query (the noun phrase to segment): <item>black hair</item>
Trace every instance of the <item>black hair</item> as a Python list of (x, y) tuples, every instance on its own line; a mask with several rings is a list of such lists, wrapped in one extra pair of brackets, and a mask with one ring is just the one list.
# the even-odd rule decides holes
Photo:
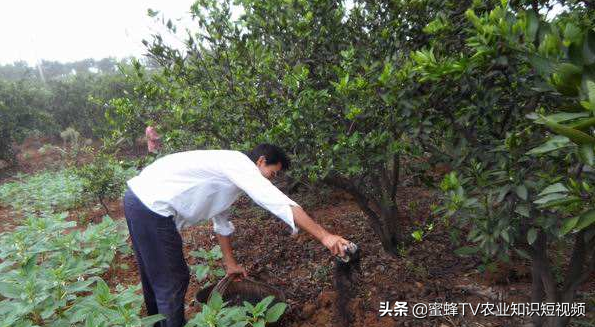
[(267, 165), (272, 165), (276, 164), (280, 162), (282, 166), (281, 170), (287, 170), (290, 166), (290, 160), (287, 155), (280, 147), (267, 143), (263, 143), (258, 145), (251, 150), (246, 153), (249, 158), (255, 163), (261, 156), (265, 157)]

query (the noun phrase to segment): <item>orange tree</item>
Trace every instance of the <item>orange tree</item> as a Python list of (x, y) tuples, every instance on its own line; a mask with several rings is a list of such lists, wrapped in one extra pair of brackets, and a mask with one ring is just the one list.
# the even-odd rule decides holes
[(35, 133), (42, 134), (55, 132), (57, 129), (52, 117), (46, 112), (41, 109), (47, 101), (50, 95), (46, 88), (34, 82), (23, 80), (15, 82), (0, 80), (0, 159), (9, 161), (15, 163), (15, 155), (13, 147), (14, 143), (20, 142), (26, 137)]
[[(504, 2), (493, 5), (477, 2), (464, 14), (473, 27), (461, 29), (438, 14), (427, 31), (435, 36), (428, 48), (412, 55), (419, 81), (427, 85), (428, 96), (440, 98), (440, 102), (424, 111), (435, 121), (446, 119), (450, 122), (447, 133), (435, 134), (445, 136), (443, 145), (459, 154), (453, 163), (459, 174), (449, 174), (441, 185), (445, 195), (445, 204), (442, 210), (448, 220), (469, 231), (467, 238), (472, 245), (458, 249), (461, 254), (481, 254), (487, 266), (496, 258), (507, 261), (512, 253), (530, 259), (532, 266), (532, 302), (572, 303), (580, 286), (589, 278), (595, 267), (595, 218), (593, 185), (595, 177), (593, 148), (595, 144), (593, 135), (595, 100), (595, 36), (592, 3), (566, 0), (564, 11), (547, 21), (543, 15), (552, 5), (548, 2)], [(536, 326), (567, 326), (570, 316), (545, 317), (536, 314), (533, 318)], [(447, 42), (450, 33), (462, 33), (468, 37), (460, 51), (452, 51)], [(562, 248), (563, 253), (570, 253), (569, 260), (552, 260), (552, 249)]]
[[(131, 138), (142, 132), (142, 124), (150, 120), (157, 122), (170, 150), (200, 147), (248, 148), (261, 141), (275, 142), (288, 150), (294, 158), (293, 178), (324, 182), (340, 188), (354, 196), (386, 251), (396, 254), (403, 239), (396, 199), (403, 179), (403, 156), (415, 157), (421, 154), (421, 143), (429, 140), (429, 134), (424, 126), (429, 124), (416, 108), (423, 107), (428, 102), (414, 76), (408, 54), (427, 43), (429, 36), (422, 31), (441, 7), (444, 1), (353, 1), (353, 8), (346, 8), (344, 1), (257, 1), (245, 0), (236, 2), (245, 12), (233, 21), (230, 1), (198, 0), (191, 9), (196, 27), (188, 31), (184, 49), (177, 49), (167, 45), (160, 34), (145, 42), (149, 55), (160, 67), (155, 71), (136, 63), (136, 72), (128, 74), (136, 83), (135, 93), (127, 98), (114, 100), (114, 109), (109, 116), (115, 127), (114, 139)], [(462, 15), (469, 4), (464, 2), (449, 4), (454, 14)], [(172, 32), (178, 29), (170, 20), (165, 23)], [(150, 10), (149, 15), (158, 16), (158, 12)]]

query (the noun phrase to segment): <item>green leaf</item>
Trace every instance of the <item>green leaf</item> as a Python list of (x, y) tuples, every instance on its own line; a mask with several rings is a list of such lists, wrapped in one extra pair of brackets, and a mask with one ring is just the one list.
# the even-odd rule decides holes
[(246, 301), (243, 301), (243, 305), (248, 311), (253, 312), (255, 310), (254, 306), (250, 303)]
[(539, 20), (537, 15), (534, 11), (530, 10), (526, 12), (525, 32), (526, 40), (531, 43), (534, 42), (539, 26)]
[(558, 134), (564, 136), (568, 138), (572, 141), (577, 144), (595, 144), (595, 138), (579, 130), (576, 130), (572, 128), (546, 119), (545, 125), (553, 131)]
[(568, 46), (568, 57), (571, 63), (577, 65), (582, 66), (584, 61), (583, 54), (583, 44), (581, 44), (573, 43)]
[(71, 324), (85, 320), (85, 319), (87, 315), (87, 311), (84, 307), (80, 308), (74, 307), (67, 311), (69, 321)]
[(527, 154), (532, 155), (539, 155), (554, 151), (561, 149), (570, 145), (570, 140), (566, 137), (557, 135), (552, 137), (547, 141), (543, 144), (527, 152)]
[(556, 71), (552, 77), (552, 81), (557, 90), (564, 95), (570, 96), (574, 96), (578, 95), (578, 90), (580, 86), (582, 78), (582, 69), (575, 65), (568, 63), (561, 63), (556, 67)]
[(206, 278), (207, 278), (210, 268), (206, 265), (197, 265), (196, 268), (195, 275), (198, 281), (202, 281)]
[(595, 82), (589, 79), (585, 83), (587, 90), (589, 101), (591, 108), (595, 108)]
[(215, 275), (217, 277), (223, 277), (227, 274), (226, 273), (222, 268), (218, 268), (214, 270), (213, 271), (213, 275)]
[(262, 312), (260, 311), (264, 312), (265, 309), (271, 304), (274, 299), (274, 296), (267, 296), (267, 297), (260, 301), (255, 307), (255, 311)]
[(265, 320), (270, 323), (278, 321), (278, 320), (282, 315), (286, 309), (287, 308), (287, 304), (283, 303), (278, 303), (274, 305), (267, 311)]
[(515, 208), (515, 212), (520, 215), (529, 218), (530, 216), (529, 208), (528, 206), (524, 204), (520, 204)]
[(538, 119), (537, 118), (536, 123), (545, 123), (546, 120), (552, 121), (558, 123), (564, 122), (572, 120), (579, 118), (585, 118), (590, 116), (590, 114), (586, 112), (577, 112), (579, 113), (571, 112), (562, 112), (554, 114), (543, 117), (546, 119)]
[(528, 191), (525, 185), (518, 185), (515, 189), (516, 194), (522, 199), (526, 201), (528, 198)]
[(580, 146), (579, 151), (580, 157), (584, 163), (590, 166), (593, 166), (594, 162), (594, 158), (593, 145), (585, 144), (584, 144)]
[(567, 23), (565, 27), (564, 32), (565, 45), (568, 46), (572, 43), (580, 43), (582, 38), (582, 32), (580, 28), (575, 25), (571, 23)]
[(551, 185), (550, 185), (544, 189), (541, 193), (538, 194), (539, 197), (549, 194), (554, 193), (567, 193), (569, 190), (561, 183), (556, 183)]
[(545, 204), (549, 202), (566, 198), (567, 196), (566, 194), (558, 193), (550, 193), (534, 201), (533, 203), (538, 204)]
[(474, 254), (478, 252), (479, 248), (475, 247), (462, 247), (455, 250), (455, 254), (462, 256), (466, 255), (470, 255)]
[(153, 315), (141, 318), (141, 326), (145, 327), (146, 326), (152, 326), (156, 323), (160, 321), (165, 320), (167, 317), (161, 314), (155, 314), (157, 315)]
[(393, 67), (391, 63), (389, 62), (387, 62), (384, 67), (382, 72), (378, 79), (380, 81), (381, 85), (387, 85), (390, 80), (391, 75), (393, 70)]
[[(595, 117), (590, 117), (592, 118), (584, 119), (580, 120), (570, 125), (571, 128), (584, 131), (590, 127), (591, 127), (595, 125)], [(589, 106), (588, 110), (591, 110), (589, 105), (591, 104), (587, 103)], [(587, 102), (581, 101), (581, 103), (585, 103)], [(594, 106), (592, 110), (595, 110), (595, 106)]]
[(352, 120), (362, 113), (362, 109), (360, 107), (354, 106), (349, 106), (348, 113), (347, 111), (346, 117), (347, 119)]
[(580, 217), (576, 216), (578, 217), (573, 217), (565, 220), (562, 226), (560, 231), (560, 235), (563, 236), (567, 234), (577, 223)]
[(576, 196), (565, 196), (567, 197), (561, 199), (550, 201), (544, 204), (539, 205), (539, 209), (544, 209), (563, 206), (582, 201), (580, 200), (582, 199)]
[(16, 299), (20, 298), (21, 292), (20, 288), (16, 287), (14, 283), (4, 282), (0, 282), (0, 294), (5, 297), (8, 298)]
[(511, 185), (507, 184), (501, 187), (500, 188), (498, 192), (498, 196), (496, 199), (496, 203), (501, 203), (509, 192), (511, 188)]
[(581, 215), (579, 220), (577, 223), (575, 228), (579, 231), (584, 229), (590, 226), (594, 223), (595, 223), (595, 209), (583, 213), (582, 215)]
[(500, 234), (502, 238), (507, 242), (505, 243), (510, 243), (510, 239), (509, 234), (507, 230), (502, 230)]
[(552, 73), (554, 70), (554, 66), (551, 60), (548, 59), (544, 57), (537, 55), (530, 55), (529, 58), (530, 62), (539, 75), (543, 76), (544, 77), (549, 77)]
[(89, 280), (78, 281), (74, 283), (69, 285), (66, 287), (66, 291), (70, 293), (74, 293), (88, 290), (89, 286), (96, 280), (93, 279), (87, 279)]
[(422, 230), (416, 230), (410, 235), (418, 242), (420, 242), (422, 240), (423, 232)]
[(214, 310), (219, 311), (223, 306), (223, 299), (220, 293), (216, 291), (214, 291), (211, 295), (211, 297), (207, 304), (208, 306)]
[(25, 262), (25, 263), (22, 268), (24, 272), (26, 272), (28, 275), (36, 265), (37, 263), (38, 255), (36, 254), (32, 256)]
[(150, 8), (148, 9), (147, 10), (147, 15), (150, 17), (154, 17), (158, 15), (159, 13), (159, 11), (155, 11)]
[(47, 319), (51, 317), (51, 316), (55, 314), (56, 309), (60, 306), (59, 302), (55, 302), (51, 305), (50, 305), (43, 310), (40, 314), (41, 318), (43, 319)]
[(535, 241), (537, 237), (537, 230), (534, 228), (530, 228), (527, 234), (527, 240), (529, 245), (532, 245)]

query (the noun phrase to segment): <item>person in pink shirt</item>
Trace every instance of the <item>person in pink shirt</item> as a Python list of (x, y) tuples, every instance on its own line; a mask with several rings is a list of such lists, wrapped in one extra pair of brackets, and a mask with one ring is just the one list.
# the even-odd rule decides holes
[(160, 135), (158, 134), (156, 130), (153, 126), (150, 125), (146, 127), (145, 134), (147, 142), (147, 146), (149, 154), (150, 153), (158, 153), (161, 147)]

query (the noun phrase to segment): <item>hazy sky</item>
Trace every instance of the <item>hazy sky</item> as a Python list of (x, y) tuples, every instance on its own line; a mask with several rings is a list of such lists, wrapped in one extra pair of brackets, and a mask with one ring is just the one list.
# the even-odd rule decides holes
[[(184, 18), (177, 22), (179, 32), (183, 32), (185, 27), (192, 24), (188, 11), (194, 0), (1, 0), (0, 5), (0, 65), (20, 60), (24, 60), (34, 65), (39, 59), (56, 60), (64, 62), (92, 58), (98, 59), (110, 56), (119, 58), (132, 55), (141, 56), (144, 52), (144, 47), (141, 42), (143, 38), (149, 39), (152, 33), (165, 31), (163, 26), (147, 15), (147, 8), (160, 11), (166, 19), (171, 18), (175, 23), (177, 19)], [(164, 39), (169, 43), (177, 43), (174, 38), (170, 38), (164, 33)], [(562, 10), (558, 5), (550, 14), (551, 17)], [(237, 7), (233, 16), (238, 17), (240, 13)], [(347, 6), (350, 7), (351, 1), (347, 0)], [(191, 27), (196, 31), (196, 26)]]
[(110, 56), (121, 57), (132, 55), (139, 56), (144, 53), (144, 47), (141, 42), (143, 38), (149, 38), (151, 33), (164, 30), (160, 25), (147, 16), (147, 8), (158, 10), (168, 18), (176, 18), (187, 17), (179, 24), (189, 24), (189, 9), (193, 0), (5, 0), (0, 3), (0, 65), (23, 59), (32, 64), (40, 59), (65, 61), (73, 61), (88, 58), (102, 58)]

